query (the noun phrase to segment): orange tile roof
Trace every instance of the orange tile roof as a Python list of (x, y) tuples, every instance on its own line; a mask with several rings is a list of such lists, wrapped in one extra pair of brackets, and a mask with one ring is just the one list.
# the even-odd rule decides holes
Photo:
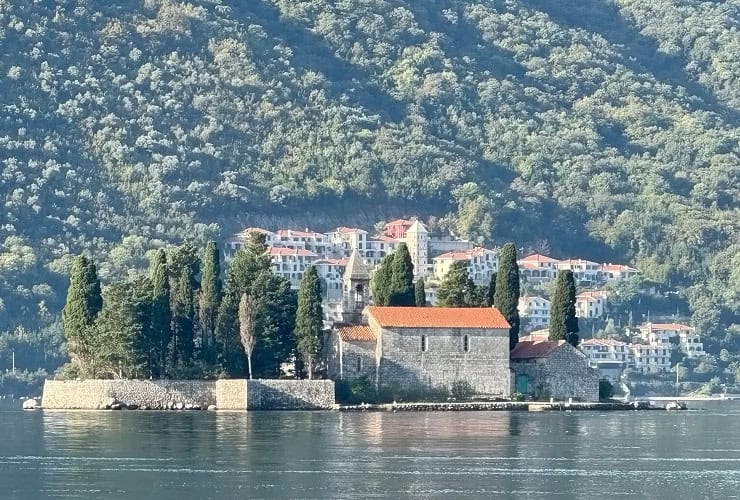
[(547, 357), (561, 345), (566, 341), (560, 341), (556, 342), (545, 340), (539, 340), (531, 341), (527, 340), (523, 341), (520, 340), (510, 354), (510, 359), (531, 359)]
[(369, 326), (363, 325), (343, 325), (341, 326), (335, 326), (336, 330), (340, 338), (344, 341), (360, 341), (365, 342), (376, 341), (376, 336)]
[(558, 262), (557, 260), (545, 255), (539, 254), (533, 254), (519, 260), (525, 262), (538, 262), (551, 263)]
[(414, 221), (412, 220), (400, 219), (398, 219), (387, 223), (386, 226), (400, 226), (398, 225), (408, 226), (412, 225)]
[(418, 328), (495, 328), (507, 329), (511, 326), (496, 308), (455, 308), (433, 307), (418, 308), (414, 307), (391, 307), (369, 306), (365, 309), (369, 315), (376, 320), (381, 327)]
[(338, 227), (335, 232), (337, 233), (344, 234), (366, 233), (368, 232), (359, 228), (353, 228), (347, 227), (341, 226), (343, 227)]
[(628, 344), (625, 342), (619, 341), (615, 339), (605, 338), (592, 338), (581, 341), (581, 345), (604, 345), (606, 346), (611, 345), (615, 346), (618, 345), (622, 345), (626, 346)]
[(485, 255), (487, 252), (493, 253), (493, 251), (482, 247), (475, 247), (469, 250), (459, 251), (453, 251), (442, 254), (434, 259), (443, 259), (464, 260), (469, 259), (475, 256)]
[(676, 331), (683, 330), (691, 330), (691, 327), (686, 325), (673, 323), (666, 324), (656, 323), (651, 323), (651, 331), (660, 330), (672, 330)]
[(281, 256), (296, 256), (317, 257), (317, 254), (307, 250), (299, 248), (300, 249), (294, 249), (282, 247), (270, 247), (268, 250), (268, 254), (272, 256), (278, 255)]

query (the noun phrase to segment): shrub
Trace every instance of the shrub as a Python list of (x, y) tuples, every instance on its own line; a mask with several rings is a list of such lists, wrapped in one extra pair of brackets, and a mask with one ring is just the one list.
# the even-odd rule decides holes
[(611, 382), (605, 379), (599, 379), (599, 400), (607, 400), (612, 398), (614, 394), (614, 388)]
[(515, 392), (511, 394), (511, 400), (519, 402), (524, 401), (524, 394), (517, 392)]
[(450, 388), (450, 392), (451, 396), (458, 400), (464, 400), (468, 399), (473, 396), (474, 390), (471, 384), (465, 380), (459, 380), (452, 383)]

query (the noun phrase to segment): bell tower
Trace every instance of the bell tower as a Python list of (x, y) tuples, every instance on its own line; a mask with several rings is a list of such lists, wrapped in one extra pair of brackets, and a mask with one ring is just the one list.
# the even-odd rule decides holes
[(353, 249), (345, 270), (343, 278), (343, 307), (342, 314), (344, 323), (355, 324), (360, 324), (362, 321), (362, 313), (364, 309), (369, 303), (370, 274), (367, 267), (362, 260), (357, 249)]

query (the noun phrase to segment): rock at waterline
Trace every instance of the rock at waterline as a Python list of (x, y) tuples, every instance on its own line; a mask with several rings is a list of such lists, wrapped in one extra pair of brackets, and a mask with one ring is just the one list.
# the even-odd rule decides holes
[(111, 410), (122, 410), (128, 406), (126, 404), (116, 399), (117, 398), (104, 398), (101, 402), (99, 406), (100, 409)]
[(216, 411), (217, 409), (216, 405), (210, 405), (207, 407), (207, 411)]
[(25, 410), (29, 410), (40, 409), (41, 407), (37, 400), (33, 399), (34, 398), (29, 398), (23, 402), (22, 408)]

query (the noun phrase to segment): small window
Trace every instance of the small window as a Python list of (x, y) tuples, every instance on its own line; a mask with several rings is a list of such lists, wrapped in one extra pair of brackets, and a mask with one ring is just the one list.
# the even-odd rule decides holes
[(426, 335), (422, 335), (421, 338), (421, 351), (423, 352), (427, 352), (428, 348), (428, 340)]
[(463, 340), (463, 344), (464, 352), (469, 352), (470, 346), (470, 340), (468, 335), (464, 335)]
[(356, 359), (356, 370), (357, 372), (361, 372), (362, 370), (362, 359), (359, 355)]

